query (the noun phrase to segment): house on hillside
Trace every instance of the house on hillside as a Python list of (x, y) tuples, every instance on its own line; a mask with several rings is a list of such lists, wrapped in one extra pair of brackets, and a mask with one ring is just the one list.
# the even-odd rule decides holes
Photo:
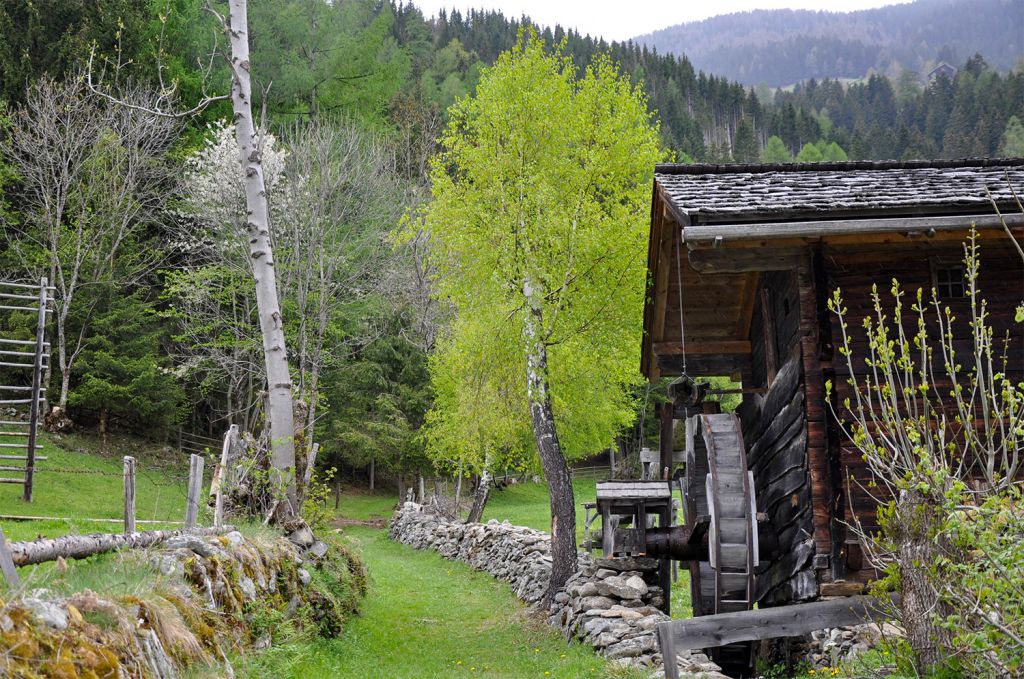
[[(871, 307), (870, 292), (873, 282), (885, 288), (894, 277), (907, 289), (934, 288), (956, 311), (968, 309), (963, 282), (962, 243), (974, 223), (981, 234), (980, 287), (987, 299), (996, 336), (1008, 331), (1016, 351), (1009, 352), (1011, 378), (1024, 379), (1024, 337), (1011, 312), (1024, 296), (1024, 265), (991, 207), (990, 192), (1018, 239), (1024, 241), (1024, 220), (1006, 182), (1024, 195), (1024, 159), (918, 162), (860, 162), (781, 165), (659, 165), (655, 171), (648, 259), (650, 293), (644, 311), (642, 370), (650, 380), (685, 373), (692, 377), (729, 376), (743, 383), (743, 401), (736, 411), (756, 499), (756, 514), (778, 535), (777, 555), (758, 563), (753, 601), (774, 604), (855, 592), (876, 575), (846, 525), (854, 512), (870, 527), (877, 505), (860, 485), (868, 482), (868, 470), (828, 407), (825, 385), (830, 379), (843, 399), (847, 366), (837, 350), (839, 327), (825, 303), (834, 289), (841, 288), (848, 309), (847, 326), (855, 333)], [(680, 450), (673, 450), (673, 436), (663, 436), (662, 465), (679, 469)], [(663, 408), (663, 424), (681, 426), (688, 411), (679, 404)], [(695, 607), (700, 607), (699, 581), (694, 592)]]
[(928, 81), (929, 83), (933, 82), (940, 77), (944, 77), (952, 81), (956, 76), (959, 70), (946, 62), (940, 62), (937, 66), (928, 73)]

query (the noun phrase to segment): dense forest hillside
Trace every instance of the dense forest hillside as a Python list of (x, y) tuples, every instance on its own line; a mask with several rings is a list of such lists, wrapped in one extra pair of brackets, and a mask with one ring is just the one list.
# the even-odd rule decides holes
[(914, 71), (924, 77), (941, 61), (958, 66), (975, 53), (982, 53), (994, 69), (1005, 72), (1016, 65), (1024, 55), (1024, 4), (1016, 0), (920, 0), (916, 2), (848, 13), (798, 10), (762, 10), (726, 15), (670, 27), (634, 39), (639, 43), (663, 52), (686, 55), (696, 68), (749, 85), (785, 86), (813, 78), (862, 78), (875, 71), (897, 77), (902, 70)]
[[(255, 423), (261, 408), (260, 344), (246, 259), (226, 230), (239, 220), (238, 160), (231, 150), (230, 106), (222, 100), (179, 120), (132, 114), (90, 91), (82, 76), (91, 65), (93, 82), (132, 101), (188, 110), (207, 97), (227, 93), (228, 76), (222, 60), (209, 58), (218, 36), (201, 0), (0, 0), (0, 272), (28, 281), (45, 271), (59, 286), (60, 309), (51, 395), (76, 423), (167, 436), (180, 429), (217, 433), (225, 422)], [(377, 464), (402, 473), (426, 465), (418, 432), (431, 403), (426, 359), (448, 322), (447, 310), (430, 299), (422, 241), (395, 248), (391, 235), (402, 216), (422, 203), (428, 190), (427, 169), (453, 102), (474, 92), (484, 69), (515, 44), (524, 23), (495, 12), (445, 13), (429, 19), (414, 5), (380, 0), (259, 0), (250, 10), (254, 96), (267, 132), (263, 145), (276, 231), (276, 259), (289, 343), (303, 348), (295, 368), (297, 386), (310, 407), (306, 424), (322, 442), (325, 463)], [(607, 43), (556, 27), (537, 30), (582, 69), (604, 51), (642, 90), (665, 147), (682, 161), (731, 162), (1024, 155), (1024, 74), (1018, 66), (1005, 74), (978, 56), (958, 63), (957, 75), (929, 83), (876, 76), (851, 86), (834, 79), (811, 80), (787, 91), (758, 90), (696, 70), (687, 57), (663, 54), (633, 43)], [(22, 332), (28, 323), (15, 312), (0, 315), (0, 326)]]

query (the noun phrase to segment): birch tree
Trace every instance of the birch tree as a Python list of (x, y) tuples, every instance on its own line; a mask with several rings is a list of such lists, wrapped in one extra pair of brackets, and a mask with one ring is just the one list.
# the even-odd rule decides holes
[(271, 236), (271, 227), (264, 171), (258, 139), (256, 122), (253, 116), (247, 5), (246, 0), (228, 0), (229, 13), (225, 19), (208, 4), (207, 9), (218, 16), (230, 42), (231, 98), (239, 160), (245, 173), (246, 223), (262, 340), (268, 392), (267, 408), (272, 464), (284, 489), (285, 500), (279, 507), (279, 518), (287, 520), (296, 514), (295, 453), (292, 390), (283, 320), (279, 303)]
[(475, 332), (471, 336), (515, 364), (520, 378), (496, 386), (514, 393), (519, 417), (529, 424), (549, 489), (553, 566), (547, 597), (551, 599), (577, 567), (574, 502), (566, 455), (598, 452), (612, 444), (617, 431), (629, 424), (634, 414), (628, 388), (639, 380), (640, 327), (645, 283), (644, 261), (650, 186), (654, 164), (664, 157), (642, 93), (621, 76), (607, 57), (597, 57), (582, 75), (559, 49), (550, 54), (534, 34), (522, 34), (520, 44), (484, 72), (474, 97), (461, 100), (452, 107), (441, 150), (431, 163), (432, 198), (419, 225), (431, 237), (438, 293), (452, 302), (460, 319), (474, 319), (464, 327), (512, 328), (514, 332)]

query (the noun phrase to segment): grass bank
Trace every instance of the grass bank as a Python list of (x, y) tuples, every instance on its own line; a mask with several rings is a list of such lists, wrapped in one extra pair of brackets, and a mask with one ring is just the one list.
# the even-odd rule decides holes
[[(115, 532), (120, 529), (120, 523), (88, 521), (84, 519), (123, 519), (123, 455), (137, 457), (136, 519), (166, 522), (159, 525), (140, 524), (139, 529), (176, 527), (172, 524), (183, 519), (187, 490), (188, 456), (160, 445), (127, 437), (113, 436), (105, 444), (97, 437), (78, 435), (56, 436), (42, 433), (43, 449), (38, 453), (48, 458), (37, 463), (33, 502), (22, 502), (22, 486), (18, 484), (0, 484), (0, 516), (24, 515), (57, 517), (68, 520), (23, 522), (3, 520), (4, 531), (9, 540), (26, 540), (42, 536), (51, 537), (72, 533)], [(0, 443), (22, 442), (18, 439), (0, 437)], [(21, 478), (21, 474), (4, 472), (5, 476)], [(207, 463), (207, 484), (213, 465)]]

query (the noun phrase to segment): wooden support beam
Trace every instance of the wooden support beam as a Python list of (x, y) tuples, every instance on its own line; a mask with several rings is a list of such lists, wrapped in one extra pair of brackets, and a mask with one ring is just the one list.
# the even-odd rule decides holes
[(661, 342), (654, 344), (654, 354), (659, 355), (680, 355), (684, 353), (688, 355), (751, 354), (751, 343), (746, 340), (723, 340), (717, 341), (688, 342), (684, 345), (680, 342)]
[[(989, 214), (967, 214), (950, 216), (904, 217), (804, 221), (684, 226), (683, 231), (684, 241), (689, 244), (708, 243), (727, 243), (731, 241), (759, 241), (792, 238), (819, 238), (851, 235), (864, 236), (889, 233), (919, 234), (922, 239), (938, 231), (951, 231), (968, 232), (973, 223), (977, 229), (1003, 229), (999, 215)], [(1024, 214), (1005, 214), (1003, 218), (1009, 228), (1024, 226)]]
[[(659, 623), (657, 627), (658, 637), (665, 663), (665, 676), (669, 679), (679, 679), (678, 666), (673, 660), (680, 651), (719, 647), (738, 642), (798, 636), (820, 629), (846, 626), (887, 619), (889, 615), (887, 607), (871, 596), (856, 596), (846, 598), (712, 615)], [(892, 595), (892, 604), (898, 603), (898, 595)]]
[(660, 457), (659, 464), (655, 478), (667, 481), (670, 477), (672, 470), (673, 462), (672, 458), (673, 454), (674, 431), (673, 420), (673, 403), (666, 402), (661, 404), (659, 409), (660, 423)]
[(760, 272), (789, 270), (797, 268), (806, 255), (805, 249), (801, 247), (753, 248), (696, 248), (691, 244), (688, 257), (691, 267), (701, 274)]

